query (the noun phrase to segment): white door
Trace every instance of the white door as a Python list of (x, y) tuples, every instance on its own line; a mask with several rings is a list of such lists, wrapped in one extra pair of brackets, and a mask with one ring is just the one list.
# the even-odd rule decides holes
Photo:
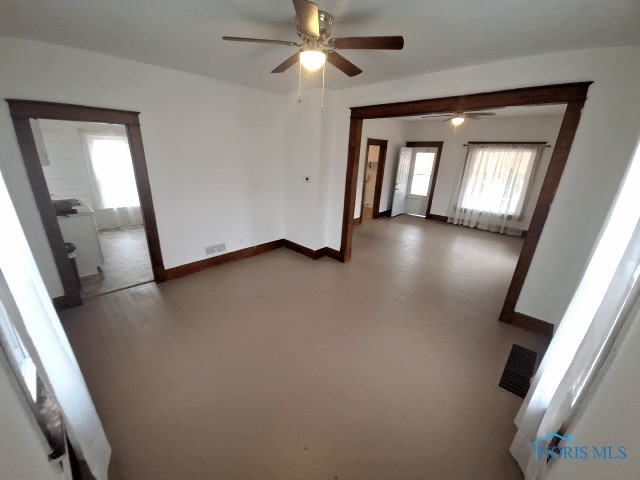
[(406, 195), (412, 156), (412, 148), (402, 147), (400, 151), (396, 176), (395, 183), (392, 206), (391, 215), (393, 217), (404, 213)]
[(427, 147), (413, 148), (412, 162), (409, 174), (409, 178), (405, 203), (405, 213), (425, 217), (428, 206), (428, 200), (431, 189), (433, 188), (432, 173), (437, 152), (437, 148), (433, 147)]

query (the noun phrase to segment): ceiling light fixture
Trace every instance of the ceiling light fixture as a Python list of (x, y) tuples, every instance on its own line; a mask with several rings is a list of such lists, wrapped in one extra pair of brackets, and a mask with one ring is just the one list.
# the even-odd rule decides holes
[(307, 70), (311, 72), (317, 71), (319, 69), (325, 64), (327, 55), (323, 51), (310, 49), (311, 50), (303, 50), (300, 54), (300, 61), (303, 67)]
[(456, 116), (451, 119), (451, 123), (456, 127), (464, 123), (465, 119), (463, 116), (457, 115), (459, 116)]

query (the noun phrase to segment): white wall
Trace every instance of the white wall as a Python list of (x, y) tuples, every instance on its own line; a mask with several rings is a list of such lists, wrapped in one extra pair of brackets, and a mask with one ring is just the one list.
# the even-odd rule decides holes
[(44, 437), (27, 405), (22, 393), (6, 362), (3, 357), (0, 361), (0, 478), (10, 480), (70, 480), (71, 476), (68, 468), (63, 472), (57, 463), (49, 464), (47, 456), (49, 452), (49, 448)]
[(282, 103), (286, 105), (284, 130), (280, 132), (280, 138), (283, 143), (283, 165), (282, 174), (284, 185), (284, 212), (286, 220), (284, 237), (289, 240), (315, 250), (325, 246), (323, 226), (324, 218), (320, 205), (322, 167), (321, 162), (322, 136), (321, 99), (318, 91), (304, 92), (302, 103), (298, 103), (298, 94), (279, 97)]
[[(498, 62), (339, 91), (332, 99), (335, 104), (323, 120), (331, 124), (333, 145), (326, 148), (322, 163), (331, 165), (327, 209), (327, 243), (330, 248), (339, 248), (347, 154), (350, 107), (542, 85), (581, 81), (593, 81), (569, 159), (518, 303), (515, 310), (555, 324), (560, 321), (581, 276), (607, 212), (635, 147), (637, 126), (640, 122), (640, 96), (637, 91), (637, 80), (640, 76), (640, 48), (625, 47), (556, 53)], [(352, 254), (358, 256), (357, 248)]]
[[(407, 141), (444, 141), (440, 164), (434, 192), (431, 214), (447, 216), (452, 194), (460, 181), (465, 160), (468, 150), (464, 145), (470, 141), (547, 141), (555, 148), (555, 141), (562, 122), (562, 115), (544, 116), (501, 117), (482, 120), (468, 120), (454, 131), (449, 122), (444, 122), (440, 119), (421, 122), (406, 122)], [(519, 228), (527, 229), (536, 204), (553, 149), (546, 148), (537, 169), (521, 222), (517, 222)]]
[[(205, 246), (225, 242), (230, 251), (282, 238), (284, 233), (283, 190), (283, 139), (286, 97), (203, 77), (86, 51), (32, 41), (2, 37), (0, 41), (0, 97), (50, 101), (140, 111), (141, 126), (164, 263), (168, 268), (205, 258)], [(28, 182), (6, 102), (0, 102), (0, 167), (50, 294), (53, 298), (62, 294), (61, 285)], [(321, 243), (324, 235), (323, 218), (318, 219)]]

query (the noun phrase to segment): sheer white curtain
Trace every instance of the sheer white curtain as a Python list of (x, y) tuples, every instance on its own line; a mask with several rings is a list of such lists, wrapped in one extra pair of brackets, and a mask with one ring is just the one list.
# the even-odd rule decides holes
[(520, 235), (523, 229), (520, 223), (526, 202), (527, 196), (543, 146), (527, 144), (500, 145), (495, 144), (470, 145), (461, 181), (457, 190), (454, 194), (449, 216), (450, 223), (507, 234)]
[(126, 135), (110, 134), (100, 134), (84, 132), (83, 136), (85, 144), (88, 163), (89, 180), (93, 198), (96, 222), (99, 229), (122, 227), (142, 224), (142, 217), (128, 140)]
[(46, 386), (60, 407), (68, 434), (76, 453), (86, 461), (97, 480), (107, 480), (107, 471), (111, 453), (111, 449), (76, 359), (49, 296), (26, 240), (0, 173), (0, 217), (4, 223), (0, 240), (0, 269), (8, 287), (10, 295), (18, 313), (10, 317), (11, 323), (24, 343), (24, 347)]
[(637, 192), (640, 187), (640, 149), (631, 166), (584, 275), (543, 359), (532, 381), (531, 387), (515, 421), (518, 430), (510, 450), (529, 480), (543, 480), (552, 462), (535, 461), (534, 451), (530, 444), (567, 426), (574, 405), (605, 351), (604, 346), (609, 342), (632, 305), (637, 302), (638, 278), (640, 274), (640, 204), (637, 200)]

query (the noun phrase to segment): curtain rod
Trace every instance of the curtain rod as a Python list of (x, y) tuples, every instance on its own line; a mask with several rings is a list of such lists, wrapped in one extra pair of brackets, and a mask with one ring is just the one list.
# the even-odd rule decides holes
[(472, 145), (541, 145), (545, 148), (549, 148), (552, 146), (546, 142), (524, 142), (508, 141), (504, 142), (499, 141), (495, 142), (469, 142), (462, 145), (465, 147)]

